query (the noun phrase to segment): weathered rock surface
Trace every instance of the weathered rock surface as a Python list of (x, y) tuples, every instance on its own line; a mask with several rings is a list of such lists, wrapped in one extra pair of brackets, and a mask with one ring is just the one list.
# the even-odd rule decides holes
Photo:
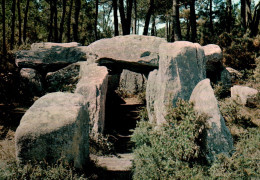
[(243, 74), (238, 71), (230, 67), (227, 67), (226, 69), (230, 74), (231, 78), (231, 82), (234, 83), (240, 79), (241, 79), (243, 75), (241, 75)]
[(89, 103), (88, 112), (89, 110), (90, 123), (90, 127), (91, 133), (103, 133), (105, 120), (105, 107), (106, 97), (108, 82), (108, 72), (106, 67), (101, 66), (97, 66), (97, 64), (90, 64), (89, 66), (87, 62), (81, 62), (80, 71), (80, 80), (77, 85), (76, 88), (75, 92), (83, 95), (85, 100), (85, 101)]
[[(155, 82), (149, 82), (150, 80), (154, 81), (155, 77), (151, 78), (150, 76), (148, 79), (148, 83), (146, 93), (147, 93), (148, 111), (152, 112), (154, 106), (154, 111), (157, 123), (159, 124), (165, 122), (165, 117), (167, 113), (167, 109), (170, 105), (174, 105), (179, 97), (185, 100), (188, 100), (195, 86), (203, 79), (205, 79), (205, 65), (204, 52), (202, 48), (199, 44), (188, 42), (182, 41), (178, 41), (173, 43), (167, 43), (161, 44), (159, 52), (160, 59), (159, 63), (159, 67), (157, 75), (153, 74), (152, 76), (157, 76)], [(155, 97), (153, 102), (153, 97)]]
[(128, 62), (140, 64), (147, 64), (151, 65), (158, 66), (158, 61), (159, 47), (161, 43), (165, 43), (166, 41), (165, 39), (151, 36), (133, 35), (128, 35), (126, 36), (118, 36), (108, 39), (103, 39), (95, 42), (86, 47), (79, 47), (82, 51), (86, 53), (87, 61), (92, 63), (101, 58), (110, 58), (116, 60), (120, 60), (124, 62)]
[(17, 158), (20, 162), (25, 163), (30, 160), (35, 161), (33, 160), (40, 161), (45, 160), (50, 163), (55, 163), (58, 159), (63, 158), (63, 160), (74, 163), (74, 167), (80, 168), (84, 166), (89, 157), (88, 142), (89, 117), (85, 101), (83, 96), (78, 94), (64, 93), (58, 92), (45, 95), (36, 101), (24, 115), (15, 133), (16, 153)]
[(68, 48), (56, 46), (54, 46), (49, 49), (45, 49), (27, 50), (17, 52), (15, 62), (18, 67), (23, 68), (34, 68), (34, 69), (46, 72), (52, 72), (60, 69), (67, 66), (67, 65), (80, 61), (85, 61), (85, 54), (74, 47)]
[(214, 83), (221, 82), (224, 86), (229, 87), (231, 86), (231, 78), (228, 71), (225, 68), (222, 63), (223, 56), (221, 48), (217, 45), (213, 44), (210, 44), (202, 47), (205, 53), (206, 63), (206, 76)]
[(35, 96), (41, 95), (43, 91), (42, 81), (42, 77), (41, 76), (36, 70), (29, 68), (23, 68), (20, 70), (20, 74), (22, 82), (22, 87), (25, 91), (29, 91), (28, 93), (32, 95), (32, 96), (36, 95)]
[(154, 107), (155, 102), (157, 95), (157, 78), (158, 70), (154, 70), (149, 74), (147, 83), (146, 92), (146, 98), (147, 110), (150, 123), (151, 122), (156, 123), (156, 117)]
[(249, 87), (236, 85), (231, 88), (231, 98), (235, 100), (239, 103), (243, 105), (246, 105), (249, 98), (250, 99), (255, 98), (259, 92), (257, 91), (259, 90), (257, 90)]
[(144, 92), (146, 88), (147, 79), (146, 78), (143, 74), (137, 73), (124, 69), (122, 73), (121, 72), (120, 81), (120, 86), (119, 84), (120, 89), (124, 91), (128, 94), (131, 95), (135, 95), (139, 93)]
[(49, 49), (51, 49), (51, 48), (56, 46), (63, 47), (76, 47), (81, 46), (80, 43), (75, 42), (65, 43), (58, 43), (46, 42), (43, 42), (39, 43), (33, 43), (31, 46), (31, 50)]
[(210, 79), (205, 79), (197, 84), (197, 85), (194, 89), (190, 98), (190, 101), (194, 103), (194, 108), (198, 113), (207, 115), (207, 122), (210, 128), (206, 132), (206, 136), (204, 140), (204, 147), (206, 155), (207, 161), (211, 162), (215, 160), (217, 154), (223, 153), (228, 155), (232, 155), (233, 146), (233, 142), (232, 137), (228, 128), (226, 127), (225, 122), (221, 114), (219, 109), (217, 100), (214, 94), (214, 92), (210, 84)]
[(79, 79), (80, 63), (74, 63), (64, 68), (54, 72), (51, 72), (47, 73), (46, 77), (47, 89), (48, 92), (67, 91), (73, 92), (74, 88), (75, 88), (77, 83)]

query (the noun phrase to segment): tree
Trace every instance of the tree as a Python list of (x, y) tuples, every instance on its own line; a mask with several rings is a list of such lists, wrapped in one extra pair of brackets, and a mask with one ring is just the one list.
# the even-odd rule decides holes
[(73, 31), (74, 41), (78, 42), (79, 41), (78, 34), (79, 18), (80, 11), (81, 7), (81, 0), (75, 0), (75, 15), (74, 13), (75, 24), (73, 26)]
[(6, 31), (5, 24), (5, 18), (6, 20), (5, 11), (5, 0), (2, 0), (2, 24), (3, 28), (2, 26), (3, 31), (2, 29), (3, 37), (2, 35), (3, 39), (3, 46), (2, 44), (3, 48), (3, 54), (6, 55), (6, 37), (4, 36), (6, 36), (5, 32), (6, 34), (5, 29)]
[(67, 22), (67, 42), (71, 42), (71, 28), (70, 30), (71, 22), (71, 18), (72, 12), (73, 2), (75, 1), (71, 0), (70, 4), (68, 17)]
[(18, 45), (21, 45), (22, 43), (22, 30), (21, 25), (22, 27), (21, 13), (20, 4), (20, 0), (17, 0), (17, 4), (18, 18), (18, 26), (19, 34), (18, 41)]
[(95, 17), (95, 40), (99, 39), (98, 38), (97, 31), (98, 17), (98, 7), (99, 1), (98, 0), (94, 1), (96, 2), (95, 7), (95, 14), (96, 12)]
[(131, 18), (132, 12), (133, 0), (127, 0), (126, 4), (127, 14), (125, 15), (124, 5), (124, 1), (123, 0), (119, 0), (119, 9), (121, 20), (122, 27), (123, 33), (123, 35), (127, 35), (130, 34), (131, 26)]
[(144, 29), (143, 35), (148, 35), (148, 32), (150, 19), (153, 13), (154, 7), (154, 0), (150, 0), (150, 5), (147, 13), (146, 16), (145, 24)]
[(54, 12), (53, 5), (53, 1), (52, 0), (48, 3), (50, 3), (50, 13), (49, 26), (49, 30), (48, 41), (51, 42), (52, 41), (53, 29), (53, 18)]
[(232, 26), (232, 0), (227, 0), (226, 10), (227, 16), (226, 26), (226, 30), (229, 34), (231, 32)]
[(59, 42), (62, 42), (63, 30), (64, 32), (63, 27), (64, 29), (64, 25), (66, 10), (66, 4), (67, 0), (63, 0), (63, 4), (62, 5), (63, 9), (62, 14), (62, 18), (60, 24), (60, 29)]
[(213, 23), (213, 16), (212, 7), (213, 9), (212, 4), (212, 0), (208, 0), (210, 1), (210, 5), (209, 18), (210, 16), (209, 28), (210, 34), (213, 35), (214, 34)]
[(54, 42), (58, 42), (58, 17), (57, 4), (57, 0), (53, 0), (53, 9), (54, 13), (53, 11), (54, 17)]
[(191, 32), (191, 40), (192, 42), (196, 42), (197, 36), (197, 32), (196, 21), (195, 6), (195, 0), (190, 0), (190, 16)]
[(173, 29), (172, 37), (172, 41), (178, 41), (182, 39), (181, 32), (180, 24), (179, 15), (179, 0), (173, 0), (173, 26), (172, 31)]
[(14, 42), (15, 32), (15, 16), (16, 4), (16, 0), (13, 0), (12, 5), (12, 21), (11, 30), (11, 34), (10, 49), (12, 50), (14, 46)]
[(27, 28), (27, 21), (28, 19), (27, 18), (29, 9), (30, 1), (31, 0), (27, 0), (26, 3), (26, 8), (24, 14), (24, 22), (23, 26), (24, 24), (23, 29), (23, 42), (25, 43), (26, 42)]
[(114, 36), (118, 36), (119, 35), (118, 24), (117, 8), (117, 0), (113, 0), (112, 4), (113, 8), (114, 22)]

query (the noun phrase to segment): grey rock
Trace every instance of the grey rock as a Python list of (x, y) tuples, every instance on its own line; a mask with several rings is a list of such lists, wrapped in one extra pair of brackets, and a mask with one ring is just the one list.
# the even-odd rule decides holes
[(120, 60), (123, 62), (128, 62), (140, 64), (148, 64), (158, 66), (159, 45), (166, 42), (166, 40), (161, 38), (151, 36), (133, 35), (129, 35), (125, 36), (118, 36), (108, 39), (103, 39), (95, 42), (86, 47), (79, 47), (82, 51), (86, 53), (87, 61), (93, 63), (101, 58), (110, 58), (116, 60)]
[[(205, 65), (204, 52), (202, 48), (199, 44), (188, 42), (182, 41), (178, 41), (173, 43), (167, 43), (161, 44), (159, 52), (160, 59), (159, 64), (159, 69), (156, 78), (156, 82), (149, 82), (153, 78), (149, 78), (148, 81), (147, 89), (148, 97), (155, 97), (154, 104), (154, 111), (156, 119), (158, 124), (165, 122), (165, 117), (167, 113), (167, 109), (170, 105), (174, 105), (179, 97), (185, 100), (189, 100), (192, 91), (199, 81), (205, 78)], [(148, 112), (152, 110), (152, 104), (150, 108), (148, 105)], [(149, 95), (150, 92), (155, 93), (155, 95), (151, 94)], [(149, 101), (149, 99), (146, 100)]]
[(127, 93), (127, 94), (132, 95), (137, 95), (137, 94), (145, 91), (146, 87), (147, 80), (145, 76), (142, 74), (134, 72), (124, 69), (122, 73), (121, 74), (120, 79), (120, 83), (119, 85), (120, 89)]
[(214, 94), (214, 92), (210, 84), (210, 79), (205, 79), (197, 84), (197, 85), (194, 89), (190, 98), (190, 101), (194, 103), (194, 109), (200, 114), (204, 114), (207, 118), (207, 122), (210, 128), (206, 130), (206, 135), (203, 146), (204, 148), (207, 161), (211, 163), (216, 159), (217, 154), (223, 153), (227, 155), (231, 155), (233, 150), (233, 142), (231, 134), (228, 128), (226, 127), (225, 122), (220, 112), (217, 100)]
[(105, 107), (106, 97), (108, 82), (108, 72), (106, 67), (101, 66), (97, 66), (97, 64), (90, 64), (89, 66), (87, 62), (81, 62), (80, 71), (80, 80), (77, 85), (76, 88), (75, 92), (83, 95), (85, 100), (85, 101), (89, 103), (88, 112), (89, 110), (90, 122), (90, 128), (91, 132), (89, 133), (94, 133), (94, 137), (96, 133), (103, 133), (105, 120)]
[(221, 48), (217, 45), (213, 44), (210, 44), (202, 47), (205, 53), (206, 63), (206, 75), (211, 81), (212, 82), (216, 84), (220, 82), (226, 87), (229, 88), (231, 85), (231, 78), (228, 71), (225, 68), (222, 63), (223, 55)]
[(64, 68), (54, 72), (51, 72), (47, 73), (45, 80), (46, 80), (47, 86), (47, 90), (48, 92), (67, 91), (73, 92), (79, 79), (80, 63), (74, 63)]
[(51, 48), (56, 46), (63, 47), (76, 47), (81, 46), (80, 43), (75, 42), (65, 43), (58, 43), (46, 42), (43, 42), (39, 43), (33, 43), (31, 46), (31, 50), (36, 51), (34, 50), (47, 49), (51, 49)]
[(54, 46), (49, 49), (45, 49), (27, 50), (17, 52), (15, 62), (18, 67), (23, 68), (33, 68), (40, 71), (47, 72), (51, 72), (56, 71), (70, 64), (80, 61), (85, 61), (85, 54), (74, 47), (68, 48), (56, 46)]
[(26, 91), (33, 96), (38, 96), (42, 94), (43, 93), (42, 78), (40, 74), (34, 69), (28, 68), (22, 68), (20, 71), (21, 80), (22, 88)]
[(153, 123), (156, 123), (156, 118), (154, 110), (154, 105), (157, 95), (157, 77), (158, 70), (154, 70), (149, 74), (147, 83), (146, 92), (146, 103), (148, 115), (149, 121)]
[(243, 105), (246, 105), (249, 98), (250, 99), (255, 98), (259, 92), (256, 89), (244, 86), (243, 86), (236, 85), (231, 88), (231, 98), (238, 102), (239, 103)]
[(16, 156), (18, 161), (22, 163), (25, 163), (29, 161), (41, 161), (45, 160), (49, 163), (56, 163), (59, 159), (63, 158), (63, 160), (74, 164), (75, 167), (82, 168), (89, 158), (89, 144), (88, 140), (89, 118), (86, 104), (82, 95), (76, 94), (56, 92), (56, 93), (47, 94), (36, 101), (25, 114), (22, 118), (20, 124), (15, 133)]
[(230, 73), (231, 79), (231, 83), (235, 83), (240, 79), (241, 79), (243, 75), (241, 75), (243, 74), (238, 71), (230, 67), (227, 67), (226, 70)]

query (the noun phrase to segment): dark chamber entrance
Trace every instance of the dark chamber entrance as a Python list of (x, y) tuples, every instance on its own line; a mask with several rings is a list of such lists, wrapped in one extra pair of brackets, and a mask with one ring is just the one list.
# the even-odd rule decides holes
[(145, 104), (142, 104), (139, 99), (135, 96), (127, 97), (122, 97), (123, 95), (117, 92), (116, 88), (111, 89), (113, 90), (108, 91), (106, 102), (105, 131), (104, 133), (109, 135), (114, 143), (115, 151), (117, 153), (128, 153), (132, 151), (133, 144), (130, 141), (130, 136), (134, 132), (130, 131), (135, 129), (138, 118), (139, 111), (141, 107), (145, 106)]

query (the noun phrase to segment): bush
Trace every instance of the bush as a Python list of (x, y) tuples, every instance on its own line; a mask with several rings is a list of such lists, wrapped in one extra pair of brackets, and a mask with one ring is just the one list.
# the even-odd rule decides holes
[(202, 153), (200, 146), (201, 137), (202, 133), (205, 128), (205, 119), (197, 115), (193, 109), (192, 105), (182, 100), (178, 100), (176, 108), (170, 108), (168, 114), (166, 123), (159, 126), (146, 121), (139, 121), (131, 139), (135, 143), (134, 156), (134, 179), (166, 179), (196, 177), (203, 177), (203, 169), (199, 163)]
[(219, 155), (217, 159), (210, 169), (209, 171), (211, 176), (215, 178), (222, 179), (259, 179), (260, 177), (260, 151), (259, 147), (260, 137), (259, 128), (252, 128), (254, 129), (249, 129), (249, 133), (242, 135), (239, 139), (239, 141), (236, 146), (236, 152), (231, 156), (233, 157), (227, 157), (224, 155)]

